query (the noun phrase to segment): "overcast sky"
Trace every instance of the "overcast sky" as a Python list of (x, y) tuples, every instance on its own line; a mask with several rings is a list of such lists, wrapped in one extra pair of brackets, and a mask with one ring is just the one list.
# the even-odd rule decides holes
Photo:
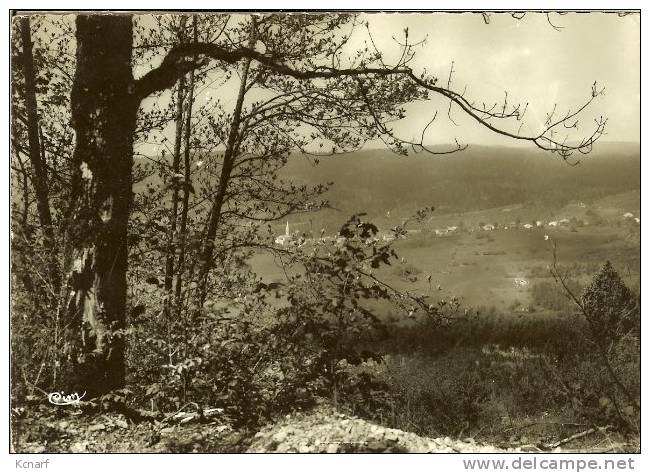
[[(529, 13), (519, 21), (506, 14), (493, 14), (488, 25), (476, 14), (437, 13), (433, 14), (369, 14), (374, 38), (386, 49), (391, 47), (391, 34), (408, 26), (410, 39), (428, 37), (426, 46), (418, 54), (415, 67), (425, 67), (439, 76), (440, 80), (446, 82), (450, 65), (454, 60), (454, 89), (462, 91), (467, 84), (467, 98), (488, 102), (502, 99), (504, 91), (508, 90), (509, 102), (530, 102), (527, 121), (533, 131), (543, 122), (545, 113), (557, 102), (562, 110), (576, 107), (589, 96), (591, 85), (595, 80), (606, 87), (606, 95), (585, 115), (584, 126), (592, 124), (591, 119), (602, 114), (609, 117), (606, 141), (640, 141), (640, 28), (638, 15), (624, 16), (602, 13), (551, 15), (549, 20), (562, 30), (556, 31), (548, 22), (545, 14)], [(449, 142), (455, 135), (466, 142), (490, 144), (506, 143), (505, 139), (480, 129), (457, 112), (453, 118), (462, 128), (439, 119), (429, 135), (429, 142)], [(412, 108), (409, 122), (398, 128), (407, 133), (409, 129), (418, 129), (430, 116), (431, 104), (421, 105)]]
[[(489, 25), (484, 22), (482, 15), (470, 13), (431, 13), (387, 14), (366, 14), (376, 45), (387, 54), (387, 60), (400, 52), (392, 37), (400, 37), (407, 26), (411, 42), (427, 38), (411, 66), (418, 72), (424, 68), (438, 77), (440, 86), (446, 84), (452, 60), (454, 64), (452, 89), (461, 92), (467, 86), (466, 98), (489, 104), (502, 101), (506, 90), (509, 103), (529, 103), (523, 133), (534, 134), (540, 130), (546, 115), (557, 102), (559, 113), (574, 110), (589, 98), (594, 80), (606, 88), (605, 96), (600, 98), (582, 115), (581, 128), (575, 139), (591, 134), (594, 118), (602, 115), (608, 118), (607, 134), (602, 139), (606, 141), (640, 141), (640, 27), (638, 14), (620, 17), (616, 14), (588, 13), (550, 14), (551, 25), (544, 13), (529, 13), (519, 21), (508, 14), (491, 14)], [(451, 112), (456, 124), (447, 119), (447, 102), (439, 100), (407, 106), (408, 118), (394, 126), (398, 135), (408, 139), (419, 138), (419, 133), (438, 109), (438, 118), (425, 137), (426, 144), (452, 144), (456, 137), (461, 143), (496, 145), (516, 145), (513, 141), (482, 128), (457, 110)], [(234, 89), (217, 91), (207, 90), (196, 98), (199, 102), (215, 95), (234, 106)], [(364, 28), (359, 28), (349, 44), (351, 49), (362, 47), (368, 36)], [(136, 71), (137, 76), (146, 71)], [(519, 124), (514, 122), (515, 132)]]

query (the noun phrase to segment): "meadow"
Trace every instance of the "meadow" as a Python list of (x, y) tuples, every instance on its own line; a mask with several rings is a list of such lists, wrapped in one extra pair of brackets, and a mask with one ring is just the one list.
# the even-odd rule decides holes
[[(448, 297), (455, 296), (462, 299), (464, 305), (475, 307), (481, 306), (494, 307), (501, 311), (526, 308), (531, 305), (532, 289), (536, 283), (547, 282), (551, 279), (550, 266), (553, 262), (553, 242), (557, 249), (557, 261), (560, 266), (573, 269), (574, 277), (589, 278), (606, 258), (611, 261), (628, 284), (637, 285), (640, 272), (640, 243), (626, 223), (583, 226), (572, 231), (568, 228), (507, 229), (462, 231), (438, 238), (431, 230), (437, 226), (444, 227), (452, 217), (443, 217), (441, 222), (433, 220), (425, 227), (408, 234), (406, 239), (394, 241), (393, 246), (403, 260), (395, 261), (392, 269), (385, 270), (381, 275), (388, 283), (401, 288), (430, 294), (435, 293)], [(285, 276), (282, 262), (274, 256), (263, 253), (254, 256), (250, 262), (252, 269), (265, 279), (280, 282)], [(480, 216), (473, 215), (474, 220), (489, 221), (483, 211)], [(466, 215), (461, 215), (461, 220), (469, 221)], [(404, 277), (404, 268), (411, 275)]]
[[(370, 348), (385, 354), (381, 363), (368, 363), (357, 369), (361, 382), (372, 386), (347, 393), (345, 409), (383, 424), (429, 436), (467, 437), (502, 445), (538, 445), (569, 436), (597, 423), (612, 422), (612, 412), (605, 406), (610, 382), (583, 339), (588, 327), (575, 306), (550, 274), (555, 244), (557, 266), (565, 275), (578, 295), (608, 259), (627, 286), (638, 292), (640, 276), (640, 252), (639, 225), (621, 216), (631, 210), (638, 216), (639, 192), (631, 191), (595, 199), (587, 205), (575, 201), (540, 216), (540, 207), (521, 205), (435, 216), (414, 228), (405, 238), (391, 242), (401, 258), (378, 276), (395, 287), (445, 300), (458, 299), (463, 310), (450, 326), (440, 327), (392, 313), (389, 305), (372, 307), (388, 325), (387, 333), (377, 337)], [(281, 261), (267, 254), (256, 254), (250, 262), (252, 269), (268, 281), (282, 281), (286, 274)], [(619, 366), (629, 386), (638, 387), (638, 357), (628, 355)], [(546, 220), (566, 218), (583, 224), (554, 228), (544, 227), (527, 229), (520, 226), (539, 218)], [(631, 438), (619, 434), (585, 440), (584, 448), (593, 447), (599, 442), (628, 442)], [(434, 229), (458, 225), (463, 228), (444, 236), (436, 236)], [(495, 221), (498, 229), (487, 231), (478, 229), (478, 224)], [(517, 228), (504, 228), (514, 219), (521, 222)], [(588, 219), (598, 215), (597, 223)]]

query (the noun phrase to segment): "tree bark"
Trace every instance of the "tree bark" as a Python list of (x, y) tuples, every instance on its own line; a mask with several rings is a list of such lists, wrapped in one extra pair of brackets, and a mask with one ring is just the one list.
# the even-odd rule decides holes
[[(172, 207), (170, 211), (170, 219), (169, 228), (164, 282), (165, 294), (165, 298), (163, 304), (163, 310), (166, 324), (169, 362), (172, 365), (172, 354), (173, 350), (172, 345), (173, 321), (173, 284), (175, 272), (183, 269), (175, 268), (175, 263), (177, 244), (176, 245), (178, 220), (179, 187), (174, 184), (172, 192)], [(183, 108), (185, 81), (184, 77), (179, 80), (177, 95), (176, 121), (174, 153), (172, 166), (175, 177), (180, 173), (180, 160), (183, 126)]]
[(70, 371), (67, 375), (68, 388), (87, 392), (91, 397), (125, 385), (124, 333), (126, 314), (127, 227), (132, 199), (132, 177), (133, 139), (139, 102), (136, 96), (132, 72), (132, 18), (126, 15), (79, 15), (76, 20), (77, 64), (71, 96), (72, 125), (75, 135), (72, 220), (68, 229), (72, 259), (68, 279), (70, 291), (66, 312), (66, 354), (70, 364)]
[[(183, 274), (185, 265), (185, 261), (189, 204), (189, 197), (191, 181), (190, 147), (191, 135), (192, 131), (191, 127), (191, 123), (195, 82), (194, 69), (190, 73), (189, 85), (187, 93), (188, 97), (185, 127), (184, 144), (184, 173), (183, 198), (181, 212), (180, 229), (179, 254), (175, 292), (175, 296), (176, 314), (180, 321), (183, 305), (182, 300), (182, 294)], [(197, 31), (196, 16), (193, 17), (193, 33), (194, 41), (197, 42)]]

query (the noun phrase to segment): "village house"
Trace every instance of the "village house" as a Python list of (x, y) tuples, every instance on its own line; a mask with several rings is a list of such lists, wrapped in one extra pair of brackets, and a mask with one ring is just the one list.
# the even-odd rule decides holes
[(381, 231), (377, 234), (377, 238), (382, 240), (383, 241), (387, 242), (394, 241), (395, 237), (394, 233), (387, 231)]
[(287, 221), (285, 230), (285, 234), (277, 236), (275, 239), (275, 243), (279, 245), (284, 246), (289, 245), (293, 240), (292, 236), (290, 232), (289, 222)]

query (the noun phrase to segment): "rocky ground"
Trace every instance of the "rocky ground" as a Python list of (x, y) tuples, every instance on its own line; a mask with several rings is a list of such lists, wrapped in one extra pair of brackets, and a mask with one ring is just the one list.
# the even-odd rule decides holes
[(211, 452), (215, 453), (240, 452), (351, 453), (358, 452), (379, 452), (404, 453), (411, 452), (454, 453), (606, 451), (633, 452), (638, 450), (638, 445), (618, 442), (592, 444), (578, 443), (590, 437), (605, 437), (606, 432), (595, 432), (576, 439), (569, 439), (561, 446), (516, 443), (506, 447), (498, 447), (477, 442), (473, 439), (431, 438), (422, 437), (410, 432), (384, 427), (362, 419), (339, 413), (328, 407), (322, 406), (310, 412), (292, 414), (258, 431), (234, 429), (216, 412), (208, 418), (200, 418), (194, 412), (135, 421), (122, 414), (110, 413), (88, 415), (80, 411), (54, 412), (41, 409), (37, 415), (13, 412), (12, 444), (14, 452), (48, 453), (53, 452), (85, 453), (90, 452), (160, 452)]
[(425, 438), (412, 433), (380, 426), (361, 419), (334, 412), (328, 409), (320, 409), (305, 415), (292, 416), (257, 432), (248, 451), (253, 452), (339, 453), (346, 452), (379, 452), (396, 453), (400, 452), (437, 453), (471, 452), (475, 453), (498, 452), (506, 451), (492, 446), (478, 444), (471, 439), (455, 440), (448, 437), (442, 438)]

